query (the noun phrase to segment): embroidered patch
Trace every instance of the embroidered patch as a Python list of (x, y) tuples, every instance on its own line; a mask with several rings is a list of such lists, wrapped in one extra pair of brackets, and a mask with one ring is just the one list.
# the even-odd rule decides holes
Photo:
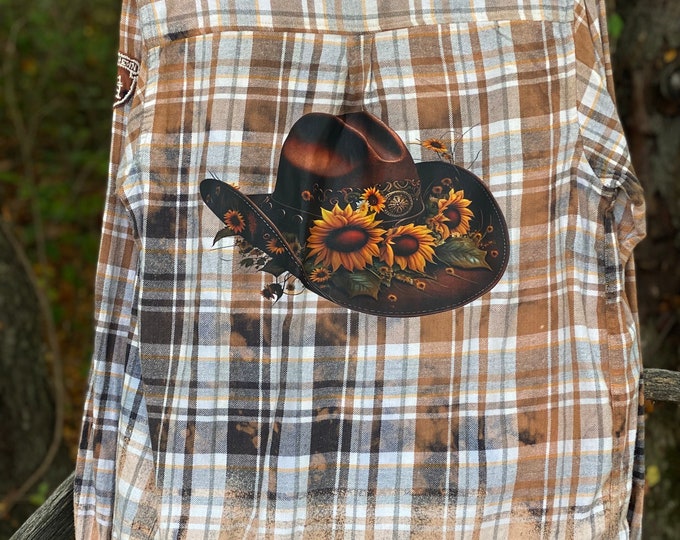
[(140, 66), (139, 62), (120, 52), (119, 52), (117, 61), (118, 71), (115, 96), (114, 107), (120, 106), (124, 104), (134, 95)]

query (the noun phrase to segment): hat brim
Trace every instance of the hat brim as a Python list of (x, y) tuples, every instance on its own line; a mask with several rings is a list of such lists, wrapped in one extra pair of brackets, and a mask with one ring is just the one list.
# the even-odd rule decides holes
[(434, 255), (427, 263), (427, 272), (414, 271), (396, 266), (387, 279), (374, 268), (354, 272), (338, 267), (333, 280), (315, 279), (313, 258), (301, 259), (299, 245), (294, 245), (296, 239), (288, 232), (291, 225), (271, 211), (269, 195), (246, 195), (230, 185), (215, 179), (204, 180), (200, 187), (203, 199), (209, 208), (224, 222), (226, 213), (235, 212), (243, 219), (217, 236), (239, 235), (251, 245), (267, 254), (267, 263), (258, 269), (268, 272), (277, 277), (287, 272), (298, 278), (306, 288), (324, 298), (349, 309), (380, 316), (397, 317), (421, 316), (451, 310), (471, 302), (491, 290), (503, 275), (509, 258), (509, 238), (506, 224), (498, 204), (489, 190), (479, 178), (466, 169), (441, 161), (433, 161), (415, 164), (423, 187), (423, 201), (436, 205), (439, 192), (463, 191), (467, 207), (475, 215), (468, 230), (463, 236), (454, 234), (434, 249)]

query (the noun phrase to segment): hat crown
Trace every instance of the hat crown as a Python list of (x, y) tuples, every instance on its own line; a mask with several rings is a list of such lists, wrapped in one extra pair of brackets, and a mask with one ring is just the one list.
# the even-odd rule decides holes
[(377, 189), (384, 200), (378, 219), (390, 221), (412, 218), (422, 212), (420, 181), (415, 164), (408, 150), (396, 133), (374, 116), (363, 111), (338, 116), (322, 113), (311, 113), (304, 116), (294, 124), (282, 148), (275, 189), (271, 198), (273, 202), (295, 212), (320, 216), (320, 208), (331, 209), (337, 204), (342, 206), (358, 204), (368, 189)]

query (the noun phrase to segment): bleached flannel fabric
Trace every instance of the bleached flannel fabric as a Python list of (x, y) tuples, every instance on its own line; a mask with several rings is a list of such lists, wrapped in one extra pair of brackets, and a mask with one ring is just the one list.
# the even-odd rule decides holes
[[(97, 283), (96, 341), (75, 483), (75, 515), (78, 538), (230, 539), (235, 538), (639, 538), (643, 487), (640, 359), (631, 250), (644, 234), (643, 204), (614, 104), (603, 0), (346, 0), (335, 2), (284, 0), (123, 0), (120, 52), (141, 64), (135, 86), (114, 110), (111, 163)], [(501, 207), (509, 227), (510, 261), (503, 278), (488, 294), (456, 310), (421, 317), (387, 318), (350, 311), (305, 290), (285, 295), (276, 303), (260, 295), (264, 274), (242, 266), (233, 243), (212, 241), (224, 224), (201, 201), (199, 183), (210, 176), (238, 185), (244, 194), (272, 192), (281, 146), (293, 123), (307, 112), (344, 113), (363, 109), (383, 120), (406, 142), (416, 162), (437, 158), (419, 143), (433, 137), (453, 143), (453, 157), (484, 180)]]

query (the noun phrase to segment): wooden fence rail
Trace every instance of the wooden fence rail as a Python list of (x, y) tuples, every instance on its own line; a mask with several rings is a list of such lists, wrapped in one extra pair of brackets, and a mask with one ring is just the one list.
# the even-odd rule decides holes
[[(74, 534), (72, 501), (73, 499), (73, 472), (54, 492), (44, 504), (39, 508), (33, 514), (9, 540), (73, 540)], [(646, 399), (657, 401), (680, 402), (680, 372), (657, 369), (647, 369), (644, 371), (645, 391)]]

